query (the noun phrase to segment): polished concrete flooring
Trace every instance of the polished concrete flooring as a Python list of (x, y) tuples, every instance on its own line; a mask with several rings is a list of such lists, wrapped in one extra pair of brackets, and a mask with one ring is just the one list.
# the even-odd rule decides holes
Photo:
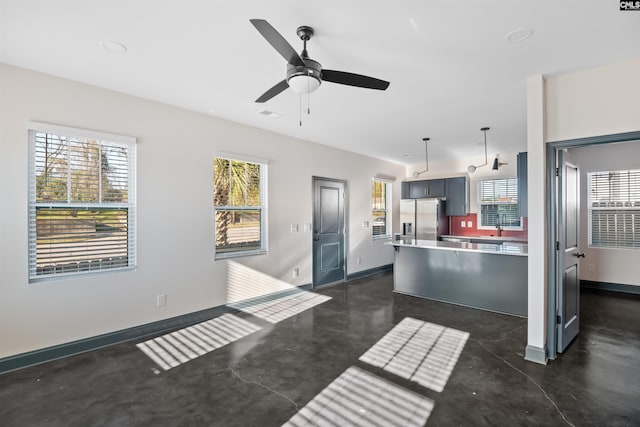
[[(153, 341), (127, 342), (92, 352), (0, 375), (0, 426), (270, 426), (291, 425), (454, 426), (640, 426), (640, 299), (636, 296), (586, 291), (581, 296), (581, 333), (562, 356), (545, 366), (524, 361), (527, 320), (392, 293), (392, 275), (383, 274), (318, 290), (324, 297), (315, 305), (307, 297), (295, 301), (306, 304), (302, 312), (289, 316), (271, 317), (279, 308), (266, 307), (269, 316), (260, 316), (260, 312), (242, 313)], [(224, 324), (239, 332), (208, 346), (197, 338), (199, 354), (183, 348), (173, 357), (159, 354), (173, 363), (152, 360), (154, 346), (187, 336), (219, 336), (210, 331)]]

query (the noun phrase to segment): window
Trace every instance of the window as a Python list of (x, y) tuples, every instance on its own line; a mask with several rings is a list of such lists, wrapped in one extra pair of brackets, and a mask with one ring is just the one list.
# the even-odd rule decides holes
[(391, 182), (379, 179), (373, 179), (372, 184), (372, 234), (374, 239), (390, 238), (391, 233)]
[(518, 186), (517, 178), (508, 178), (506, 179), (495, 179), (481, 180), (479, 183), (478, 201), (479, 219), (479, 228), (495, 228), (499, 223), (503, 229), (521, 229), (521, 218), (518, 214)]
[(31, 281), (47, 278), (99, 272), (135, 266), (135, 138), (95, 133), (90, 131), (33, 123), (29, 132), (30, 146), (29, 235), (29, 277)]
[(232, 155), (220, 155), (214, 159), (214, 199), (215, 221), (215, 259), (246, 255), (253, 255), (267, 252), (266, 204), (267, 200), (267, 165), (266, 161), (248, 159)]
[(640, 248), (640, 170), (626, 170), (624, 171), (600, 172), (588, 172), (589, 240), (589, 246), (598, 247), (623, 248)]

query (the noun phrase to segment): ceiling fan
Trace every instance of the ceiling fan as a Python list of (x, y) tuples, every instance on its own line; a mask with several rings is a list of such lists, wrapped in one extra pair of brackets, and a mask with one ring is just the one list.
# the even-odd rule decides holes
[(277, 30), (264, 19), (251, 19), (250, 21), (260, 33), (287, 61), (286, 79), (278, 83), (256, 99), (255, 103), (263, 103), (279, 94), (289, 87), (299, 93), (310, 93), (316, 90), (323, 81), (371, 89), (384, 90), (389, 86), (389, 82), (371, 77), (347, 72), (323, 69), (320, 63), (310, 58), (307, 51), (307, 42), (314, 34), (313, 28), (306, 26), (302, 26), (297, 29), (297, 34), (304, 43), (302, 51), (299, 55)]

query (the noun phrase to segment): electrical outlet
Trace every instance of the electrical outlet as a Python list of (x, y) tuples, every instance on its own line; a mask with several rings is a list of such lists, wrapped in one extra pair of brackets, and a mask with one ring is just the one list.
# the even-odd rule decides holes
[(311, 224), (309, 223), (305, 223), (303, 226), (303, 230), (306, 232), (310, 232), (311, 230)]
[(595, 265), (593, 264), (588, 264), (588, 272), (595, 272)]
[(466, 223), (465, 221), (461, 221), (461, 224), (460, 224), (462, 228), (465, 228), (466, 227)]
[(356, 260), (356, 264), (359, 264), (357, 265), (361, 264), (361, 257), (357, 257)]
[(473, 222), (471, 221), (467, 221), (467, 226), (468, 228), (472, 228), (473, 226)]
[(295, 278), (299, 277), (299, 268), (294, 268), (293, 270), (292, 277)]
[(291, 224), (291, 232), (293, 233), (298, 232), (299, 229), (298, 224)]
[(369, 228), (369, 222), (367, 221), (363, 221), (362, 224), (362, 228), (365, 229)]
[(166, 294), (161, 294), (157, 295), (157, 307), (161, 307), (166, 306)]

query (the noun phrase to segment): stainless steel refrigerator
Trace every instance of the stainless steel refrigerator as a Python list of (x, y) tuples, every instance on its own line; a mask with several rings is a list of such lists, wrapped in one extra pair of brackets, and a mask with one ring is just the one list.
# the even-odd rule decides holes
[(445, 213), (445, 201), (440, 199), (430, 198), (428, 199), (404, 199), (400, 201), (400, 213), (401, 233), (403, 238), (409, 238), (425, 240), (440, 240), (441, 235), (447, 235), (449, 231), (449, 223), (448, 218)]

